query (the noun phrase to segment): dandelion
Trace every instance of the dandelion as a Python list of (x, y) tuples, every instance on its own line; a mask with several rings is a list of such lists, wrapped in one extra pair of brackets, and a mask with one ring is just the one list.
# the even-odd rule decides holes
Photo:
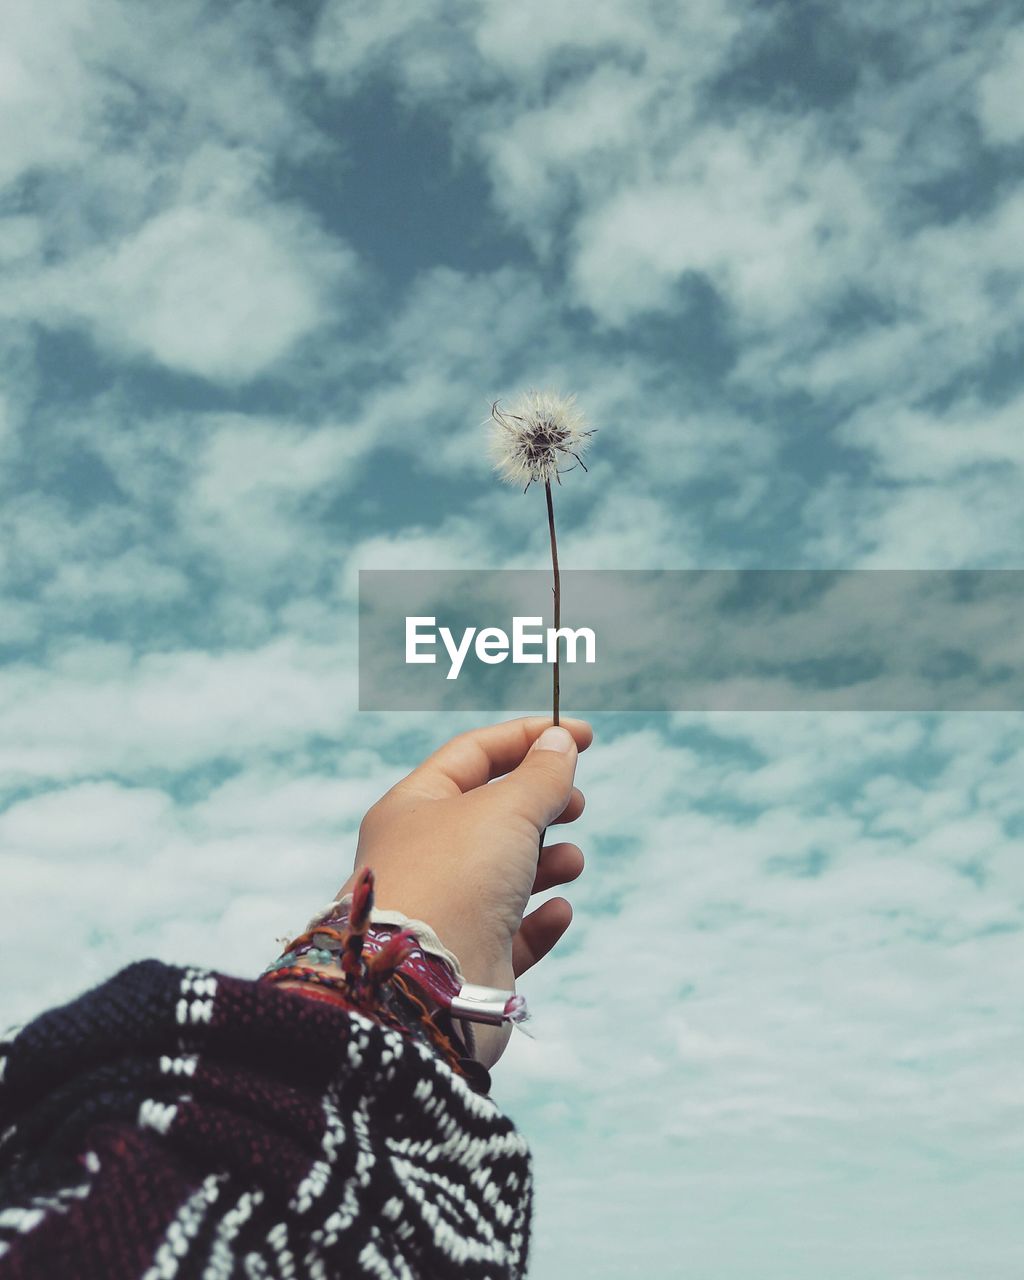
[[(545, 490), (553, 572), (554, 627), (557, 632), (561, 624), (561, 592), (551, 480), (561, 483), (561, 474), (578, 466), (587, 471), (582, 457), (595, 430), (588, 427), (574, 395), (564, 397), (555, 392), (530, 390), (519, 397), (510, 409), (502, 410), (496, 400), (491, 407), (491, 446), (496, 469), (504, 480), (518, 484), (525, 482), (524, 492), (535, 482), (544, 484)], [(560, 653), (557, 644), (552, 673), (553, 724), (559, 725), (560, 681)]]
[(520, 397), (511, 410), (500, 410), (498, 401), (492, 405), (491, 416), (493, 423), (491, 442), (496, 471), (509, 483), (525, 483), (524, 493), (532, 482), (543, 482), (548, 486), (553, 478), (560, 483), (560, 472), (579, 466), (586, 470), (582, 457), (593, 431), (587, 428), (584, 415), (577, 405), (575, 396), (562, 397), (552, 391), (530, 391)]

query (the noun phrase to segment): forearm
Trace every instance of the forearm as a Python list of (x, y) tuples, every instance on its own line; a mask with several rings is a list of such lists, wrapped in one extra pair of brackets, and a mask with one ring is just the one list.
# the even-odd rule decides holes
[[(375, 1249), (419, 1277), (477, 1275), (467, 1259), (482, 1258), (493, 1276), (518, 1277), (525, 1271), (531, 1200), (528, 1150), (510, 1122), (423, 1041), (405, 1036), (372, 1017), (256, 982), (149, 962), (131, 966), (102, 987), (30, 1024), (10, 1045), (0, 1095), (0, 1205), (6, 1212), (0, 1222), (0, 1277), (61, 1274), (62, 1259), (75, 1258), (75, 1275), (115, 1280), (142, 1275), (169, 1250), (179, 1277), (235, 1273), (253, 1254), (269, 1275), (283, 1273), (282, 1250), (290, 1253), (298, 1275), (372, 1275)], [(448, 1222), (444, 1197), (432, 1198), (446, 1180), (474, 1205), (473, 1213)]]

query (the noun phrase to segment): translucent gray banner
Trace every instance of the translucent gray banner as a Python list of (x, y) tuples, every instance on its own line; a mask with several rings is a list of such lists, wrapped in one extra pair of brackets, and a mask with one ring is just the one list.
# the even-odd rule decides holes
[[(618, 711), (846, 709), (916, 711), (1024, 709), (1024, 571), (811, 571), (569, 571), (562, 571), (562, 626), (576, 634), (560, 639), (562, 707), (582, 715)], [(541, 710), (550, 703), (551, 574), (544, 571), (369, 571), (359, 572), (359, 697), (362, 710)]]

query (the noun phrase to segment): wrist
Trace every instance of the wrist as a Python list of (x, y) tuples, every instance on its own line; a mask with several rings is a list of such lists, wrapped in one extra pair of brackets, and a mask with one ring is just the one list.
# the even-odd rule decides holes
[[(464, 1062), (469, 1058), (489, 1067), (499, 1058), (509, 1038), (512, 1023), (528, 1017), (523, 998), (515, 994), (511, 947), (499, 948), (466, 929), (464, 921), (441, 923), (442, 935), (421, 918), (411, 919), (395, 906), (375, 907), (373, 871), (366, 866), (358, 875), (355, 888), (329, 904), (309, 921), (305, 932), (288, 945), (287, 951), (268, 968), (267, 977), (290, 986), (327, 984), (346, 994), (364, 991), (386, 998), (390, 987), (395, 999), (418, 1011), (419, 1020), (429, 1023), (435, 1035)], [(469, 952), (468, 965), (449, 948), (453, 942)]]
[[(427, 1014), (463, 1041), (467, 1055), (489, 1066), (499, 1058), (511, 1033), (511, 1011), (517, 1021), (525, 1016), (525, 1004), (519, 996), (510, 1007), (510, 998), (515, 997), (515, 980), (510, 947), (502, 954), (497, 948), (478, 945), (467, 950), (465, 933), (442, 927), (443, 933), (433, 927), (439, 912), (431, 913), (433, 919), (411, 918), (391, 902), (387, 907), (373, 907), (367, 945), (378, 945), (377, 939), (395, 928), (416, 934), (421, 948), (398, 970), (396, 977), (423, 1006)], [(344, 897), (337, 907), (344, 912), (351, 904)], [(463, 954), (470, 955), (469, 963), (463, 962)], [(452, 945), (463, 947), (457, 954)]]
[[(432, 880), (404, 874), (399, 881), (375, 876), (373, 920), (387, 923), (389, 915), (395, 917), (394, 924), (424, 924), (450, 956), (465, 982), (511, 990), (514, 986), (514, 973), (512, 965), (511, 937), (501, 928), (502, 940), (496, 941), (494, 929), (481, 930), (477, 918), (462, 910), (454, 910), (449, 898), (438, 892), (436, 884)], [(345, 883), (334, 900), (340, 904), (351, 899), (360, 874), (357, 870)]]

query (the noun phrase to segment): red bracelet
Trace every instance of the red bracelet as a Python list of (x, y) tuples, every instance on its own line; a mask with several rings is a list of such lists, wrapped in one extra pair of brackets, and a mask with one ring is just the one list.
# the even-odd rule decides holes
[[(273, 982), (295, 981), (303, 984), (299, 993), (314, 999), (377, 1012), (385, 1021), (429, 1038), (456, 1069), (471, 1080), (475, 1089), (486, 1094), (490, 1087), (489, 1075), (477, 1059), (473, 1022), (521, 1024), (528, 1016), (525, 998), (516, 993), (465, 982), (457, 958), (443, 946), (429, 926), (396, 913), (408, 927), (389, 921), (373, 922), (373, 871), (364, 867), (350, 900), (334, 901), (312, 918), (306, 932), (293, 939), (279, 958), (266, 967), (262, 979)], [(340, 965), (341, 974), (325, 972), (310, 965)]]
[[(344, 958), (345, 944), (339, 940), (342, 932), (360, 934), (362, 950), (372, 956), (383, 951), (398, 932), (414, 935), (412, 943), (397, 969), (454, 1017), (465, 1021), (499, 1025), (506, 1021), (518, 1025), (529, 1018), (525, 997), (517, 993), (463, 981), (456, 958), (445, 948), (441, 948), (454, 964), (454, 968), (439, 955), (423, 946), (416, 927), (420, 922), (403, 919), (406, 923), (373, 922), (373, 871), (367, 867), (361, 871), (349, 904), (347, 897), (329, 904), (311, 920), (305, 933), (290, 944), (289, 951), (297, 953), (319, 950)], [(425, 932), (439, 942), (428, 927)]]

